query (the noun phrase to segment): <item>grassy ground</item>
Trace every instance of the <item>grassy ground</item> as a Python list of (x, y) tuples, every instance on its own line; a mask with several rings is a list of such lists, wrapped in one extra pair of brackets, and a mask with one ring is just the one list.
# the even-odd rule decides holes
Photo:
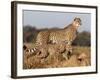
[[(90, 52), (91, 54), (90, 49), (90, 47), (75, 46), (73, 46), (73, 52), (70, 58), (71, 59), (66, 59), (60, 54), (55, 54), (51, 56), (50, 54), (47, 58), (40, 59), (42, 58), (40, 58), (36, 55), (31, 55), (24, 51), (23, 55), (24, 54), (23, 58), (24, 56), (23, 61), (23, 69), (31, 69), (35, 68), (33, 69), (38, 68), (49, 68), (64, 67), (68, 67), (83, 66), (90, 66), (91, 65), (90, 61), (91, 59), (90, 55), (91, 57)], [(34, 46), (34, 44), (30, 43), (23, 43), (29, 48), (35, 47)], [(80, 59), (80, 55), (82, 55), (85, 54), (85, 58)], [(28, 57), (29, 56), (31, 57)]]

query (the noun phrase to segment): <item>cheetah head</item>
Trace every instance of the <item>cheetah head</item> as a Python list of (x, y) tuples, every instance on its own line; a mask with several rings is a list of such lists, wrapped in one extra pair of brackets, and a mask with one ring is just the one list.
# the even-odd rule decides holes
[(77, 28), (82, 24), (81, 21), (81, 19), (77, 17), (75, 17), (72, 24), (73, 24), (74, 27)]

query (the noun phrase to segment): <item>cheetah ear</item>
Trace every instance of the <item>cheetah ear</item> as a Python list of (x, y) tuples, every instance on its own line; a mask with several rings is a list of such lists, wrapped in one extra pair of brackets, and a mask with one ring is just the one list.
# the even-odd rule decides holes
[(81, 19), (78, 17), (74, 17), (74, 19)]
[(74, 19), (74, 22), (77, 18), (76, 16)]
[(74, 20), (75, 22), (78, 18), (80, 21), (80, 18), (79, 17), (75, 17)]

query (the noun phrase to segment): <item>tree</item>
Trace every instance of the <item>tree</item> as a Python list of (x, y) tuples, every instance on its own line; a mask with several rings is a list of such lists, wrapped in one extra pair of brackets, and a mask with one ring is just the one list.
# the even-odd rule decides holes
[(89, 32), (83, 31), (85, 32), (78, 33), (77, 37), (76, 38), (73, 42), (73, 45), (84, 46), (91, 46), (91, 36)]
[(23, 28), (23, 42), (34, 42), (36, 38), (36, 36), (38, 32), (35, 27), (33, 27), (29, 25), (25, 26)]

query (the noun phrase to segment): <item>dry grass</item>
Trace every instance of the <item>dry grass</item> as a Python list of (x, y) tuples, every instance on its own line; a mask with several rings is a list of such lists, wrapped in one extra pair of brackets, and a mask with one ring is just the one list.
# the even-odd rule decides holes
[[(90, 54), (91, 52), (90, 47), (85, 47), (77, 46), (73, 46), (73, 52), (70, 58), (71, 59), (66, 59), (61, 55), (63, 54), (58, 54), (50, 55), (46, 58), (41, 58), (37, 56), (39, 55), (31, 55), (24, 51), (24, 52), (23, 55), (24, 53), (23, 64), (23, 69), (28, 69), (43, 68), (49, 68), (64, 67), (68, 67), (83, 66), (90, 66), (91, 64), (90, 59), (91, 61)], [(35, 46), (31, 43), (23, 43), (29, 48), (31, 48)], [(83, 57), (84, 54), (86, 57)]]

